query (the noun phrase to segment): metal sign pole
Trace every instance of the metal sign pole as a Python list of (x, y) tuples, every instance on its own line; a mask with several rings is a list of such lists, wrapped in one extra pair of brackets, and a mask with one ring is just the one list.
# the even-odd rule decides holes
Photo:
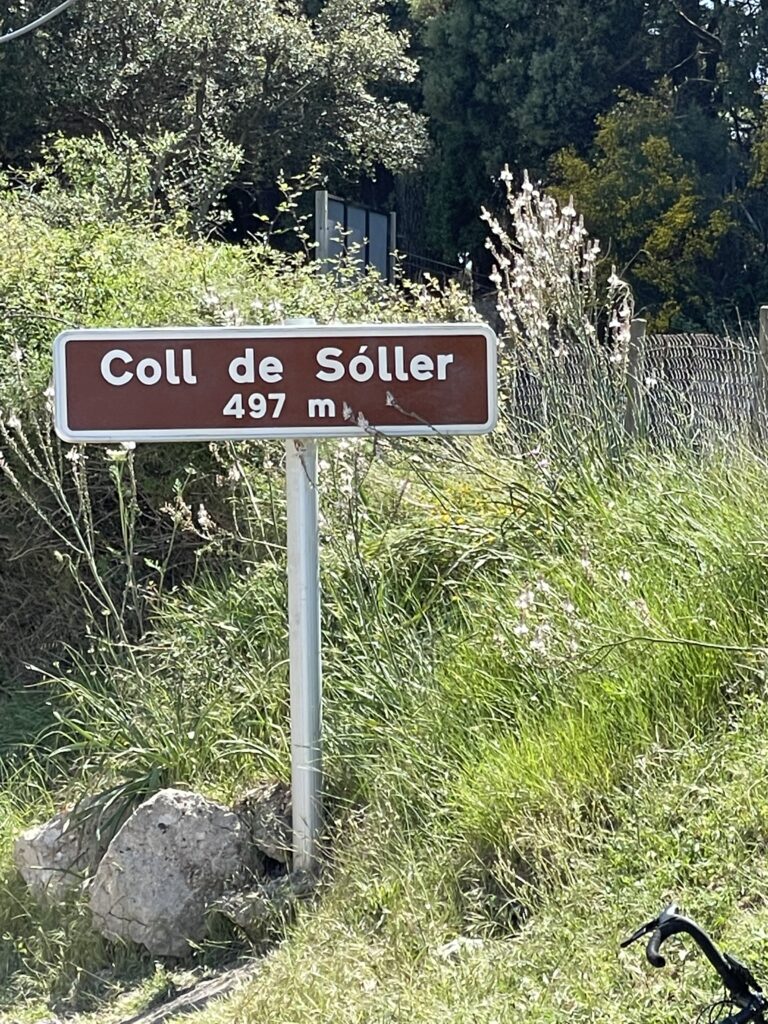
[(316, 864), (322, 780), (321, 718), (322, 682), (320, 635), (320, 602), (317, 469), (317, 441), (288, 440), (286, 446), (287, 541), (292, 776), (293, 864), (295, 870), (311, 870)]
[(321, 719), (322, 683), (320, 632), (320, 603), (317, 468), (317, 441), (288, 440), (286, 446), (287, 539), (292, 780), (293, 862), (294, 870), (311, 870), (316, 864), (322, 779)]
[[(293, 869), (311, 871), (316, 866), (318, 837), (321, 823), (322, 764), (322, 677), (319, 557), (319, 516), (317, 478), (317, 440), (286, 440), (287, 556), (291, 740), (292, 829), (293, 833)], [(284, 324), (294, 327), (315, 326), (315, 318), (286, 318)]]
[(315, 194), (315, 214), (314, 218), (315, 250), (315, 258), (321, 271), (328, 271), (327, 263), (330, 253), (329, 195), (327, 190), (317, 190)]

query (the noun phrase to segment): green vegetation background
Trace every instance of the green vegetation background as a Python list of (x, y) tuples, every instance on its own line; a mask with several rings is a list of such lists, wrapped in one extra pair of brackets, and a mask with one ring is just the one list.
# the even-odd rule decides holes
[[(751, 317), (768, 296), (765, 69), (768, 64), (768, 12), (759, 0), (600, 0), (285, 0), (245, 4), (238, 0), (126, 0), (107, 9), (95, 0), (79, 0), (44, 28), (0, 49), (0, 168), (27, 171), (43, 160), (65, 178), (73, 173), (72, 150), (84, 147), (90, 157), (86, 176), (101, 180), (113, 210), (153, 209), (163, 219), (183, 209), (193, 234), (214, 229), (237, 242), (253, 233), (275, 209), (275, 179), (315, 170), (316, 180), (349, 197), (398, 211), (401, 249), (453, 265), (470, 258), (482, 287), (490, 268), (477, 211), (500, 201), (496, 177), (507, 163), (520, 181), (525, 170), (566, 199), (570, 193), (624, 277), (628, 274), (643, 312), (659, 329), (709, 328)], [(46, 9), (45, 0), (9, 0), (5, 22), (14, 28)]]
[[(255, 940), (226, 930), (192, 960), (199, 966), (237, 954), (267, 955), (255, 980), (233, 1000), (205, 1014), (212, 1021), (398, 1021), (671, 1020), (716, 994), (699, 958), (673, 957), (672, 970), (652, 977), (635, 951), (618, 956), (618, 938), (674, 896), (745, 957), (759, 962), (766, 950), (765, 851), (768, 822), (764, 711), (768, 470), (762, 456), (746, 450), (701, 456), (628, 450), (617, 464), (586, 448), (577, 460), (535, 450), (522, 457), (503, 427), (491, 440), (329, 443), (322, 460), (324, 626), (328, 865), (318, 897), (291, 922), (275, 920)], [(173, 782), (228, 800), (257, 778), (288, 776), (284, 537), (279, 444), (75, 450), (51, 440), (46, 401), (51, 336), (65, 323), (267, 322), (298, 311), (325, 319), (457, 319), (470, 315), (463, 292), (402, 291), (351, 275), (317, 276), (305, 262), (259, 244), (240, 250), (117, 222), (56, 226), (35, 195), (2, 195), (0, 244), (3, 362), (2, 586), (0, 590), (4, 675), (0, 732), (0, 1016), (26, 1022), (48, 1013), (92, 1012), (94, 1021), (120, 1019), (171, 989), (179, 968), (101, 941), (90, 930), (86, 893), (50, 913), (33, 904), (11, 866), (13, 837), (82, 794), (112, 787), (123, 801)], [(27, 473), (24, 498), (6, 471), (22, 472), (25, 451), (51, 452), (53, 472)], [(93, 526), (93, 557), (72, 547), (68, 508)], [(120, 532), (127, 516), (137, 524), (129, 575)], [(92, 595), (99, 577), (109, 598)]]

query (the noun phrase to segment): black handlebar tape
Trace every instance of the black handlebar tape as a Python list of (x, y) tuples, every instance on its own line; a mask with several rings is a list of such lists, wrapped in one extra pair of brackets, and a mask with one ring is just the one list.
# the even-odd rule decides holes
[(646, 955), (648, 960), (651, 965), (657, 968), (661, 968), (665, 966), (666, 960), (660, 953), (659, 949), (662, 938), (661, 930), (658, 927), (652, 934), (648, 942), (646, 950)]

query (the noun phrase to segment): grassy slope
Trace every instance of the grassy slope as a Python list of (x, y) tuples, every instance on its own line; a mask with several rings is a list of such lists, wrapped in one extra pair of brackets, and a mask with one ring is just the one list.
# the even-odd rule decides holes
[[(562, 1019), (679, 1020), (676, 990), (682, 980), (693, 1003), (710, 985), (694, 961), (650, 978), (639, 953), (616, 957), (616, 938), (674, 894), (744, 955), (763, 953), (766, 825), (762, 646), (766, 636), (765, 538), (768, 468), (749, 454), (695, 463), (682, 458), (632, 456), (618, 473), (587, 469), (557, 478), (478, 441), (454, 446), (427, 442), (396, 446), (373, 458), (369, 445), (328, 446), (323, 472), (326, 737), (329, 816), (338, 836), (320, 902), (290, 928), (249, 990), (205, 1020), (306, 1022)], [(239, 497), (238, 520), (259, 543), (242, 545), (242, 564), (225, 580), (213, 567), (165, 603), (133, 669), (113, 649), (101, 649), (41, 693), (7, 695), (0, 731), (0, 1018), (34, 1020), (49, 1001), (61, 1012), (92, 1006), (137, 981), (136, 1006), (167, 983), (148, 958), (108, 947), (90, 934), (84, 902), (44, 915), (27, 899), (10, 865), (11, 840), (26, 823), (46, 817), (64, 797), (123, 779), (136, 791), (175, 781), (227, 798), (257, 776), (288, 773), (280, 473), (264, 472), (263, 451), (254, 447), (240, 465), (254, 501)], [(11, 209), (0, 210), (1, 347), (24, 344), (33, 379), (48, 379), (44, 352), (56, 325), (35, 319), (40, 312), (84, 323), (226, 320), (236, 309), (252, 320), (299, 312), (347, 318), (445, 315), (438, 307), (408, 308), (374, 292), (329, 289), (307, 274), (254, 265), (240, 252), (194, 248), (117, 228), (65, 232), (45, 227)], [(71, 749), (55, 757), (30, 741), (54, 712)], [(454, 961), (435, 952), (459, 934), (482, 941)], [(0, 379), (6, 402), (15, 382)]]
[[(653, 1012), (644, 1008), (654, 994), (671, 992), (680, 977), (646, 977), (637, 954), (617, 959), (616, 937), (674, 893), (713, 926), (728, 919), (742, 952), (759, 951), (765, 820), (761, 658), (751, 649), (765, 640), (764, 529), (768, 471), (750, 455), (696, 466), (674, 459), (638, 459), (622, 477), (566, 477), (557, 487), (476, 444), (465, 449), (465, 465), (440, 464), (451, 452), (435, 448), (427, 459), (407, 453), (368, 468), (364, 518), (350, 517), (347, 482), (328, 471), (325, 556), (327, 761), (331, 814), (345, 826), (319, 910), (304, 915), (246, 994), (206, 1019), (256, 1021), (517, 1020), (529, 1010), (543, 1020), (598, 1019), (609, 1000), (620, 1000), (612, 1019), (678, 1020), (667, 995)], [(118, 687), (127, 720), (142, 722), (143, 750), (115, 728), (107, 700), (89, 701), (72, 685), (58, 693), (62, 712), (89, 730), (88, 763), (107, 760), (106, 772), (151, 771), (227, 796), (254, 774), (287, 772), (281, 573), (261, 560), (222, 587), (209, 581), (167, 604), (133, 697), (127, 677)], [(42, 972), (37, 992), (52, 984), (59, 999), (74, 980), (74, 1006), (88, 988), (76, 976), (107, 965), (109, 952), (87, 938), (81, 911), (59, 926), (57, 943), (41, 943), (31, 907), (9, 918), (7, 899), (0, 912), (28, 953), (12, 975), (18, 993), (30, 983), (29, 963)], [(484, 945), (452, 962), (434, 952), (459, 934), (479, 938)]]
[(305, 916), (288, 942), (269, 959), (259, 979), (247, 991), (203, 1015), (199, 1024), (257, 1021), (374, 1022), (395, 1021), (424, 1022), (565, 1021), (670, 1022), (693, 1018), (694, 1007), (717, 996), (713, 980), (696, 957), (683, 956), (684, 945), (670, 943), (670, 968), (654, 973), (645, 964), (640, 945), (620, 954), (617, 942), (670, 896), (679, 897), (729, 948), (757, 964), (768, 952), (767, 868), (764, 853), (768, 822), (768, 792), (764, 751), (765, 721), (750, 716), (744, 728), (670, 751), (658, 747), (637, 759), (630, 771), (631, 788), (609, 794), (617, 825), (610, 833), (585, 828), (548, 835), (548, 850), (564, 881), (545, 893), (529, 921), (517, 933), (493, 934), (452, 961), (438, 951), (456, 930), (446, 903), (446, 877), (433, 864), (409, 865), (408, 897), (382, 924), (349, 909), (360, 906), (364, 886), (360, 877), (341, 880), (316, 916)]
[[(699, 959), (674, 953), (670, 970), (652, 975), (637, 948), (618, 955), (618, 939), (672, 896), (679, 898), (731, 948), (758, 962), (768, 952), (765, 846), (768, 835), (763, 662), (745, 651), (645, 642), (600, 651), (600, 644), (637, 634), (743, 647), (765, 642), (765, 602), (763, 589), (765, 469), (749, 461), (695, 470), (675, 463), (638, 466), (628, 485), (576, 488), (568, 515), (524, 533), (539, 539), (511, 550), (501, 578), (466, 588), (466, 640), (438, 663), (429, 698), (403, 725), (397, 765), (376, 789), (380, 811), (351, 840), (341, 869), (316, 914), (306, 914), (246, 992), (203, 1016), (205, 1024), (229, 1021), (330, 1022), (559, 1020), (676, 1021), (717, 993)], [(538, 621), (552, 622), (564, 601), (576, 605), (549, 635), (552, 650), (575, 634), (579, 650), (567, 661), (524, 650)], [(552, 589), (539, 589), (526, 635), (509, 628), (520, 622), (519, 595), (538, 578)], [(412, 824), (403, 785), (411, 771), (430, 784), (428, 798), (420, 787), (419, 816)], [(482, 939), (453, 961), (440, 954), (440, 947), (460, 933)]]

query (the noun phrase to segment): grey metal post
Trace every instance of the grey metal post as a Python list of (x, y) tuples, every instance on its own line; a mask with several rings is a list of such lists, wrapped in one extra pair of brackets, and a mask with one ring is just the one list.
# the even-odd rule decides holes
[[(317, 476), (317, 440), (286, 440), (287, 558), (288, 598), (293, 856), (293, 870), (311, 870), (316, 866), (318, 837), (321, 821), (322, 761), (322, 681), (319, 552), (319, 518)], [(296, 327), (315, 326), (316, 319), (308, 317), (287, 318), (283, 323)]]
[(630, 337), (627, 358), (626, 383), (627, 393), (627, 400), (624, 419), (624, 428), (626, 435), (635, 440), (640, 435), (643, 419), (643, 386), (645, 355), (645, 337), (647, 321), (643, 319), (632, 319), (630, 326)]
[(315, 195), (315, 212), (314, 221), (315, 227), (314, 231), (315, 237), (315, 257), (323, 270), (327, 269), (326, 265), (330, 254), (330, 233), (328, 195), (328, 190), (316, 190)]
[(397, 214), (393, 210), (389, 215), (388, 242), (388, 279), (389, 283), (394, 283), (395, 279), (395, 254), (397, 250)]
[(751, 414), (751, 435), (754, 441), (764, 441), (768, 433), (768, 306), (762, 305), (759, 311), (759, 329), (754, 384), (754, 393)]
[(322, 688), (317, 473), (317, 441), (287, 440), (286, 445), (287, 544), (292, 779), (293, 865), (295, 870), (310, 870), (315, 866), (321, 814), (322, 764), (321, 725)]

